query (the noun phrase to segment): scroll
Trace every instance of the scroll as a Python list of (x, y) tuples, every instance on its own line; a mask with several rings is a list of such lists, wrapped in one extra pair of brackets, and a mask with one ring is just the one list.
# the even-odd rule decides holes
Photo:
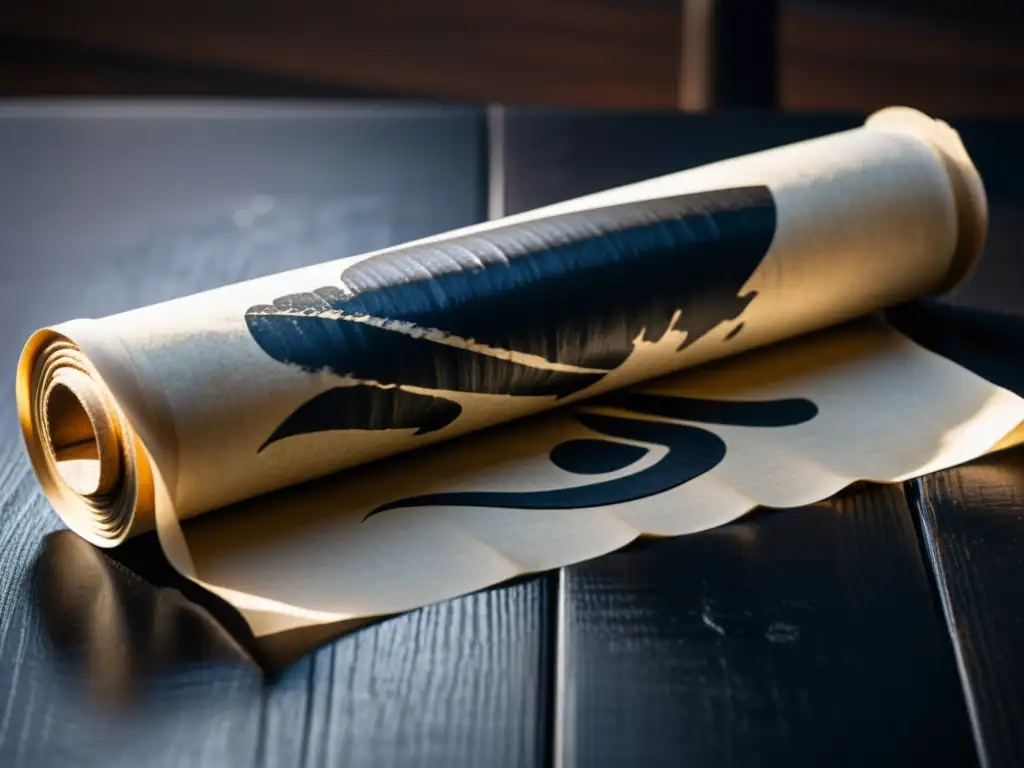
[(894, 481), (973, 458), (1006, 440), (1024, 418), (1022, 398), (911, 341), (871, 314), (913, 298), (944, 291), (963, 279), (981, 253), (987, 224), (983, 185), (955, 131), (910, 109), (878, 112), (861, 128), (627, 186), (385, 250), (264, 278), (100, 319), (76, 320), (39, 331), (27, 343), (18, 370), (17, 397), (27, 450), (46, 495), (70, 528), (100, 547), (154, 529), (172, 566), (236, 606), (258, 637), (301, 626), (394, 613), (613, 550), (640, 535), (677, 535), (724, 523), (759, 505), (786, 507), (818, 501), (856, 480)]

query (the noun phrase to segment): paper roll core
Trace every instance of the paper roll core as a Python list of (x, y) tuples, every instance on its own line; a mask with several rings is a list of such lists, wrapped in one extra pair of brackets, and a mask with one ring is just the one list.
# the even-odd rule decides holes
[(73, 368), (57, 370), (45, 393), (46, 447), (60, 476), (74, 492), (82, 496), (97, 497), (115, 490), (122, 477), (121, 447), (118, 430), (92, 380), (83, 372)]
[(150, 505), (141, 490), (149, 488), (147, 467), (139, 466), (134, 433), (103, 383), (79, 348), (65, 338), (52, 334), (43, 334), (34, 341), (38, 344), (30, 378), (30, 410), (22, 415), (28, 417), (29, 427), (26, 431), (30, 455), (45, 487), (55, 500), (58, 510), (73, 529), (92, 543), (102, 546), (114, 546), (128, 536), (136, 523), (140, 506), (147, 509)]

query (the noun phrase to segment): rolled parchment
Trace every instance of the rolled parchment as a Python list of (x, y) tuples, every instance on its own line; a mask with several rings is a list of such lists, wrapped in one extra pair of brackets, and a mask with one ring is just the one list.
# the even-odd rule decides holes
[[(562, 532), (526, 549), (545, 557), (492, 557), (503, 545), (474, 527), (470, 546), (451, 514), (498, 509), (505, 536), (528, 542), (537, 512), (647, 504), (694, 479), (669, 473), (638, 495), (622, 466), (660, 467), (657, 445), (673, 457), (721, 454), (704, 472), (723, 464), (725, 449), (656, 425), (701, 422), (726, 426), (827, 424), (818, 401), (797, 395), (812, 380), (823, 403), (836, 389), (818, 369), (828, 359), (864, 392), (887, 390), (877, 371), (930, 372), (932, 403), (974, 392), (941, 423), (888, 425), (923, 436), (878, 453), (904, 474), (984, 452), (1024, 419), (1018, 399), (885, 330), (850, 333), (780, 353), (792, 370), (776, 370), (768, 352), (742, 356), (741, 376), (702, 369), (690, 394), (684, 377), (624, 396), (618, 389), (851, 320), (915, 297), (944, 291), (962, 280), (981, 253), (987, 224), (984, 187), (954, 130), (910, 109), (878, 112), (861, 128), (658, 178), (389, 249), (247, 282), (100, 319), (74, 320), (32, 335), (19, 364), (17, 391), (21, 423), (32, 464), (50, 501), (71, 528), (96, 545), (110, 546), (155, 527), (172, 564), (237, 605), (259, 634), (301, 624), (402, 610), (538, 568), (564, 564), (626, 543), (630, 533)], [(338, 475), (325, 502), (322, 483), (281, 495), (270, 493), (388, 456), (594, 396), (567, 427), (562, 416), (411, 455), (397, 464)], [(769, 391), (810, 404), (739, 412), (729, 398), (749, 398), (742, 381), (754, 381), (755, 400)], [(595, 476), (601, 481), (550, 488), (529, 471), (539, 457), (574, 477)], [(757, 490), (740, 503), (700, 500), (718, 523), (775, 498)], [(393, 565), (387, 575), (350, 571), (354, 545)], [(426, 571), (411, 548), (446, 547), (453, 565)], [(799, 498), (833, 491), (856, 475), (835, 471), (829, 483), (793, 484)], [(851, 448), (849, 435), (818, 433), (818, 452)], [(537, 435), (582, 428), (574, 439), (539, 445)], [(675, 532), (679, 525), (632, 525), (632, 534)], [(623, 410), (640, 415), (627, 427), (607, 420)], [(466, 554), (487, 540), (487, 562)], [(749, 373), (756, 358), (773, 383)], [(375, 591), (359, 594), (362, 581), (373, 581)]]

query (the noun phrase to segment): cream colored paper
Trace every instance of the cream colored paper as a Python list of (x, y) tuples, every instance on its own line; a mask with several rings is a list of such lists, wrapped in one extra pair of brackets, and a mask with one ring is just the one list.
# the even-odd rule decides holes
[(647, 450), (633, 465), (605, 476), (572, 476), (550, 463), (549, 448), (570, 438), (603, 438), (573, 418), (578, 413), (624, 414), (620, 409), (583, 404), (311, 483), (285, 494), (265, 496), (195, 520), (184, 527), (197, 573), (237, 604), (271, 612), (250, 620), (256, 633), (315, 622), (403, 611), (528, 573), (573, 563), (617, 549), (641, 535), (673, 536), (704, 530), (733, 520), (757, 506), (794, 507), (824, 499), (857, 480), (896, 481), (957, 464), (986, 452), (1024, 417), (1024, 400), (916, 345), (878, 321), (867, 320), (664, 378), (633, 389), (645, 393), (756, 402), (800, 397), (816, 403), (818, 414), (804, 424), (766, 428), (674, 420), (624, 412), (631, 418), (686, 424), (718, 435), (729, 447), (724, 460), (707, 473), (658, 495), (596, 508), (548, 510), (433, 505), (394, 509), (364, 519), (374, 508), (416, 492), (541, 490), (588, 484), (617, 475), (633, 475), (665, 456), (665, 445), (636, 443)]
[[(19, 369), (18, 403), (29, 452), (46, 494), (70, 527), (97, 545), (110, 546), (154, 526), (173, 566), (235, 604), (259, 636), (307, 624), (393, 613), (483, 587), (526, 572), (566, 564), (614, 549), (640, 534), (675, 535), (726, 522), (758, 505), (790, 506), (824, 498), (855, 479), (894, 480), (968, 459), (992, 448), (1024, 419), (1021, 400), (875, 324), (862, 324), (776, 346), (642, 386), (640, 392), (746, 401), (797, 397), (814, 402), (818, 413), (805, 423), (775, 428), (690, 424), (717, 436), (729, 449), (719, 464), (682, 485), (623, 504), (586, 508), (527, 509), (432, 505), (367, 514), (388, 501), (426, 493), (562, 488), (595, 481), (559, 471), (548, 459), (551, 446), (571, 438), (594, 439), (569, 409), (371, 466), (369, 462), (766, 345), (848, 321), (907, 299), (944, 290), (962, 278), (980, 252), (986, 224), (984, 190), (954, 131), (910, 110), (887, 110), (855, 130), (632, 185), (384, 251), (269, 277), (102, 319), (71, 321), (30, 338)], [(280, 297), (336, 284), (343, 268), (430, 245), (445, 255), (457, 243), (496, 243), (508, 225), (578, 212), (598, 223), (607, 207), (648, 200), (652, 206), (681, 195), (761, 184), (769, 189), (777, 215), (771, 246), (741, 293), (755, 296), (735, 322), (718, 324), (685, 350), (686, 333), (670, 331), (657, 341), (636, 340), (629, 358), (593, 385), (567, 397), (444, 392), (462, 408), (459, 419), (427, 435), (413, 429), (320, 431), (267, 443), (275, 428), (312, 397), (350, 382), (327, 370), (311, 371), (269, 357), (246, 327), (246, 311)], [(664, 458), (665, 445), (620, 439), (645, 455), (618, 473), (628, 475)], [(463, 337), (443, 340), (484, 355), (516, 355)], [(615, 408), (583, 403), (574, 412), (616, 415)], [(558, 362), (529, 358), (526, 364), (555, 370)], [(307, 486), (297, 484), (353, 467)]]

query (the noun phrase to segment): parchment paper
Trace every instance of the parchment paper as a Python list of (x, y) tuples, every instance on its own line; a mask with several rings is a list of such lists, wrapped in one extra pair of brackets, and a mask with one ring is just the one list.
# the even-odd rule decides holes
[(869, 314), (909, 299), (946, 290), (964, 277), (981, 253), (987, 221), (983, 187), (954, 130), (915, 111), (891, 108), (870, 118), (865, 127), (624, 187), (390, 249), (256, 280), (101, 319), (72, 321), (37, 332), (26, 346), (18, 371), (18, 402), (27, 448), (47, 496), (72, 529), (101, 547), (154, 528), (172, 565), (238, 607), (256, 635), (406, 610), (520, 575), (601, 555), (643, 534), (678, 535), (726, 522), (759, 505), (789, 507), (822, 499), (857, 479), (892, 481), (958, 463), (993, 449), (1024, 420), (1024, 400), (899, 335)]

